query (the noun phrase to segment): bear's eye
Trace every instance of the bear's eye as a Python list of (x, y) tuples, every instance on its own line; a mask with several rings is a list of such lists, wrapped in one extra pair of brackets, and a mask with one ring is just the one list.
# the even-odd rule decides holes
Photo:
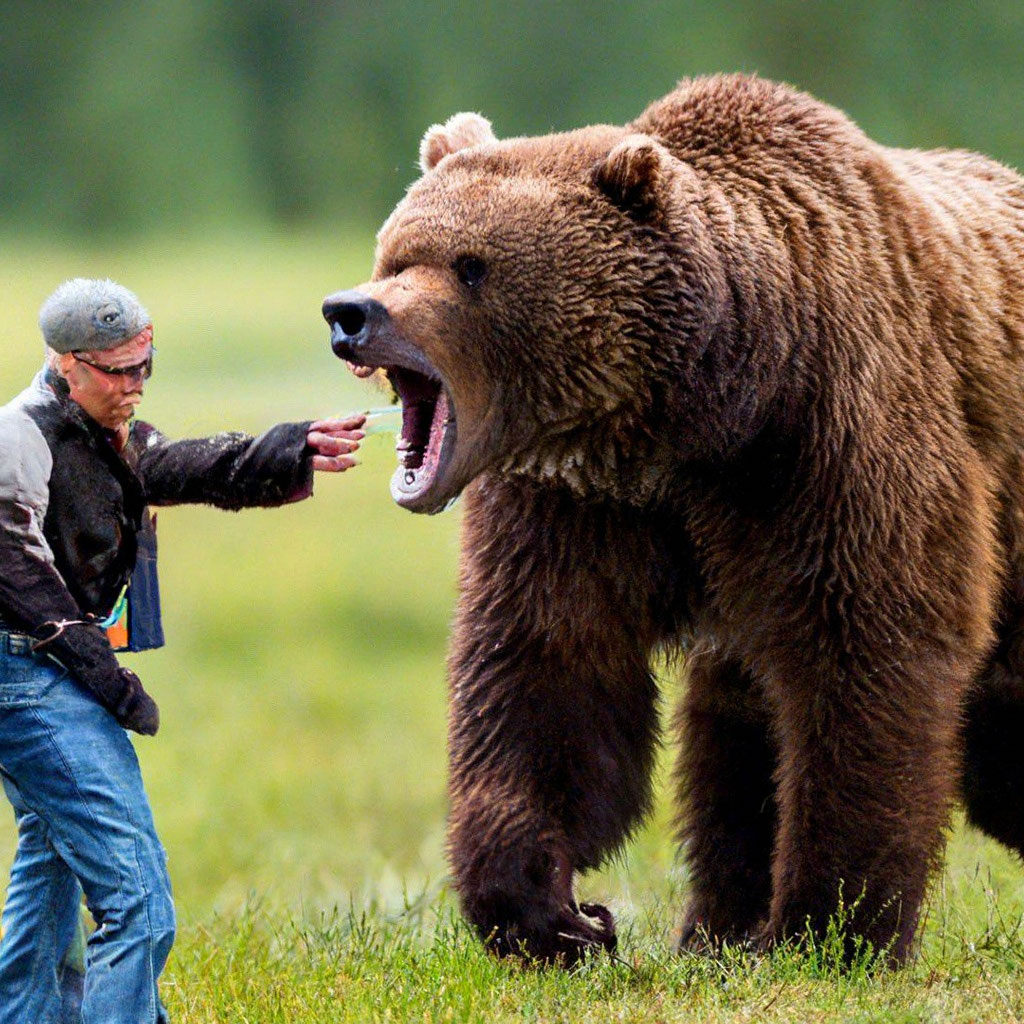
[(483, 281), (487, 273), (487, 264), (481, 259), (474, 256), (465, 255), (460, 257), (453, 263), (453, 268), (460, 281), (468, 287), (475, 288)]

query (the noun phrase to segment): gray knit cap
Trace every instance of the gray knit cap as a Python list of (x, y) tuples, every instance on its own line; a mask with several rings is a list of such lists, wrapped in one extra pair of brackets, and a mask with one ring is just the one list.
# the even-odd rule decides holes
[(149, 314), (132, 292), (110, 280), (75, 278), (60, 285), (42, 305), (39, 315), (39, 323), (47, 346), (59, 353), (103, 350), (115, 347), (132, 338), (151, 323)]

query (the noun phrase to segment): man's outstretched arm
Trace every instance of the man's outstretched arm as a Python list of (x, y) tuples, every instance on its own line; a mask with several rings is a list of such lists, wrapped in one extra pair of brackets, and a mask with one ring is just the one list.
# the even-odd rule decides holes
[(257, 437), (231, 432), (200, 439), (171, 441), (149, 424), (138, 422), (130, 449), (138, 460), (137, 471), (143, 483), (148, 503), (154, 504), (205, 503), (232, 510), (258, 506), (275, 506), (307, 498), (312, 492), (312, 478), (315, 471), (340, 472), (357, 464), (353, 456), (362, 437), (363, 414), (343, 418), (277, 425)]

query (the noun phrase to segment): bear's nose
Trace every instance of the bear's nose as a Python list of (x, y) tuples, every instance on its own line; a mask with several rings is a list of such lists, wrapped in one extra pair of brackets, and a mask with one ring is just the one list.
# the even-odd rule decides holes
[(381, 303), (358, 291), (350, 290), (332, 294), (324, 300), (322, 308), (323, 315), (331, 327), (331, 346), (337, 357), (359, 363), (359, 351), (372, 336), (376, 327), (387, 318), (387, 311)]

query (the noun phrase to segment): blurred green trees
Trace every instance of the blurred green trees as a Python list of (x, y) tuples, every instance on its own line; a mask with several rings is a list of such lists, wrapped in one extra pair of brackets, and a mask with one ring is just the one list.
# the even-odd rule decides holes
[(897, 145), (974, 147), (1015, 165), (1024, 164), (1024, 5), (1017, 0), (977, 0), (969, 4), (862, 0), (692, 0), (688, 2), (536, 1), (528, 5), (331, 0), (158, 0), (149, 3), (4, 0), (0, 10), (0, 227), (71, 233), (177, 226), (187, 230), (258, 221), (375, 224), (414, 177), (418, 140), (427, 125), (461, 109), (478, 109), (493, 120), (499, 136), (560, 130), (595, 121), (625, 121), (687, 74), (742, 69), (793, 82), (846, 109), (875, 137)]

